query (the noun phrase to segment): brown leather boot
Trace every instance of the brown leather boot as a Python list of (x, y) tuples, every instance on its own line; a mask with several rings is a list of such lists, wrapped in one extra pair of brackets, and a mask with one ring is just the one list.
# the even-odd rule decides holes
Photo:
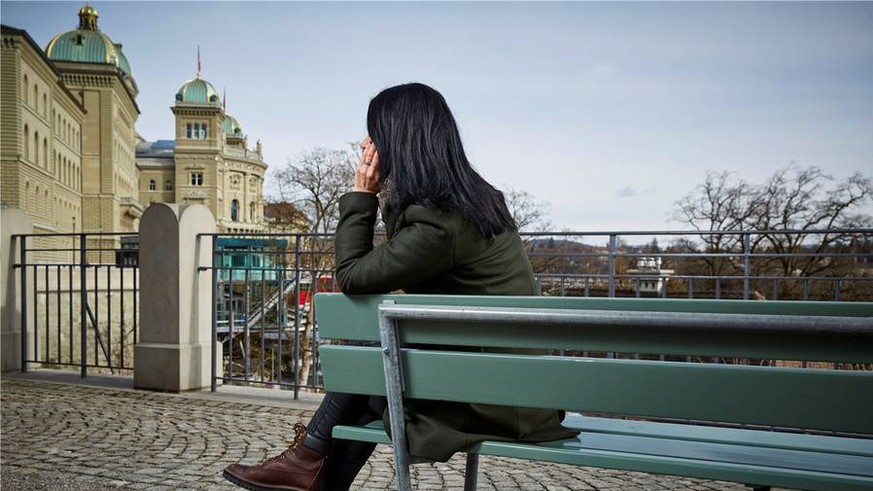
[(325, 460), (324, 456), (306, 447), (303, 443), (306, 433), (306, 427), (297, 422), (294, 426), (295, 437), (293, 442), (289, 448), (279, 455), (256, 465), (251, 466), (239, 464), (233, 464), (224, 469), (223, 476), (230, 481), (239, 486), (252, 491), (286, 491), (290, 490), (299, 491), (320, 491), (322, 486), (322, 471)]

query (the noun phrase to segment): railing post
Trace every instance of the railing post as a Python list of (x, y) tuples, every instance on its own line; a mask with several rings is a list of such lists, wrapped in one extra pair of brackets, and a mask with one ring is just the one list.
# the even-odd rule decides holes
[(211, 273), (212, 292), (211, 311), (211, 360), (210, 391), (215, 392), (217, 388), (217, 367), (219, 354), (217, 348), (218, 344), (217, 339), (217, 307), (219, 299), (218, 286), (218, 270), (219, 264), (216, 264), (216, 251), (217, 237), (211, 236), (211, 254), (213, 265)]
[(617, 238), (616, 234), (609, 234), (608, 272), (608, 279), (609, 283), (608, 288), (608, 297), (615, 297), (616, 279), (615, 268), (616, 248)]
[(27, 373), (28, 344), (27, 340), (28, 336), (27, 323), (27, 298), (26, 294), (27, 290), (27, 264), (26, 259), (27, 257), (26, 236), (19, 236), (20, 244), (20, 260), (19, 264), (21, 296), (21, 373)]
[(750, 235), (747, 231), (743, 236), (743, 268), (744, 272), (743, 277), (743, 298), (747, 300), (750, 298), (750, 278), (749, 280), (750, 269), (751, 242)]
[(27, 234), (33, 234), (32, 221), (24, 210), (0, 206), (0, 272), (0, 352), (0, 361), (3, 371), (19, 370), (26, 371), (27, 367), (28, 334), (30, 330), (28, 324), (32, 318), (28, 310), (33, 304), (27, 301), (27, 277), (28, 273), (26, 265)]
[(82, 378), (87, 378), (87, 308), (88, 304), (87, 297), (87, 274), (86, 235), (83, 233), (79, 235), (79, 257), (80, 279), (80, 373)]
[[(302, 360), (300, 360), (300, 344), (299, 327), (300, 287), (301, 251), (300, 236), (298, 233), (295, 240), (295, 272), (294, 279), (295, 283), (294, 314), (294, 345), (293, 349), (294, 377), (294, 401), (299, 398), (300, 379), (299, 375), (302, 368)], [(312, 278), (310, 286), (310, 292), (313, 285), (317, 285), (317, 272), (316, 277)], [(315, 367), (310, 368), (315, 369)]]

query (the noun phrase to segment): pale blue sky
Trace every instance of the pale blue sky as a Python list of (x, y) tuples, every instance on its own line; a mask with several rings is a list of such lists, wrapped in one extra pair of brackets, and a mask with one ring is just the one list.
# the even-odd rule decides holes
[[(200, 44), (204, 79), (227, 91), (228, 113), (239, 119), (252, 144), (261, 139), (268, 163), (276, 168), (306, 149), (316, 146), (340, 147), (364, 134), (367, 103), (380, 89), (398, 83), (418, 80), (441, 90), (455, 112), (472, 162), (497, 187), (521, 188), (552, 204), (551, 219), (557, 227), (583, 230), (678, 228), (669, 220), (672, 204), (702, 180), (706, 170), (729, 171), (756, 182), (793, 161), (803, 166), (817, 165), (841, 178), (859, 170), (873, 176), (873, 3), (465, 3), (95, 2), (101, 30), (123, 46), (140, 89), (138, 131), (148, 140), (172, 138), (174, 95), (180, 84), (196, 75), (196, 49)], [(54, 34), (76, 27), (79, 2), (1, 2), (2, 23), (24, 29), (43, 47)]]

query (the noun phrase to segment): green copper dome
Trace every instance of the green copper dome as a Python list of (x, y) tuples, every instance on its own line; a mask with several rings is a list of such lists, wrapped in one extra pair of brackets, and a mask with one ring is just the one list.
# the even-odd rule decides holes
[(226, 135), (233, 136), (242, 136), (243, 132), (242, 128), (238, 121), (230, 115), (226, 115), (226, 116), (223, 122), (223, 129)]
[(188, 103), (206, 104), (218, 107), (223, 106), (218, 93), (212, 85), (212, 84), (200, 78), (196, 78), (183, 83), (175, 95), (177, 103), (183, 102)]
[(132, 75), (130, 64), (122, 52), (122, 46), (113, 42), (108, 36), (99, 31), (97, 27), (97, 11), (88, 4), (80, 9), (79, 14), (80, 21), (78, 29), (64, 32), (53, 37), (49, 42), (45, 50), (48, 57), (53, 60), (92, 63), (111, 64), (116, 66), (128, 76)]

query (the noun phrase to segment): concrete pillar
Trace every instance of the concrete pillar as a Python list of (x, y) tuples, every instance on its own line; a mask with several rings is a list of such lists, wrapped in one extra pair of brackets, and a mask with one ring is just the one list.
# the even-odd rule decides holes
[(198, 266), (212, 267), (211, 238), (197, 239), (198, 233), (216, 233), (215, 221), (208, 208), (201, 205), (178, 205), (155, 203), (148, 208), (141, 219), (139, 233), (140, 301), (140, 335), (135, 351), (134, 387), (144, 389), (177, 392), (209, 387), (211, 379), (211, 271), (198, 272)]
[[(0, 364), (2, 371), (19, 370), (21, 366), (21, 301), (23, 293), (20, 287), (20, 275), (22, 271), (13, 267), (20, 259), (19, 253), (18, 240), (13, 242), (12, 235), (33, 233), (33, 225), (31, 220), (24, 210), (13, 208), (0, 208), (0, 336), (0, 346), (3, 350), (0, 354)], [(28, 323), (32, 322), (32, 309), (30, 314)]]

